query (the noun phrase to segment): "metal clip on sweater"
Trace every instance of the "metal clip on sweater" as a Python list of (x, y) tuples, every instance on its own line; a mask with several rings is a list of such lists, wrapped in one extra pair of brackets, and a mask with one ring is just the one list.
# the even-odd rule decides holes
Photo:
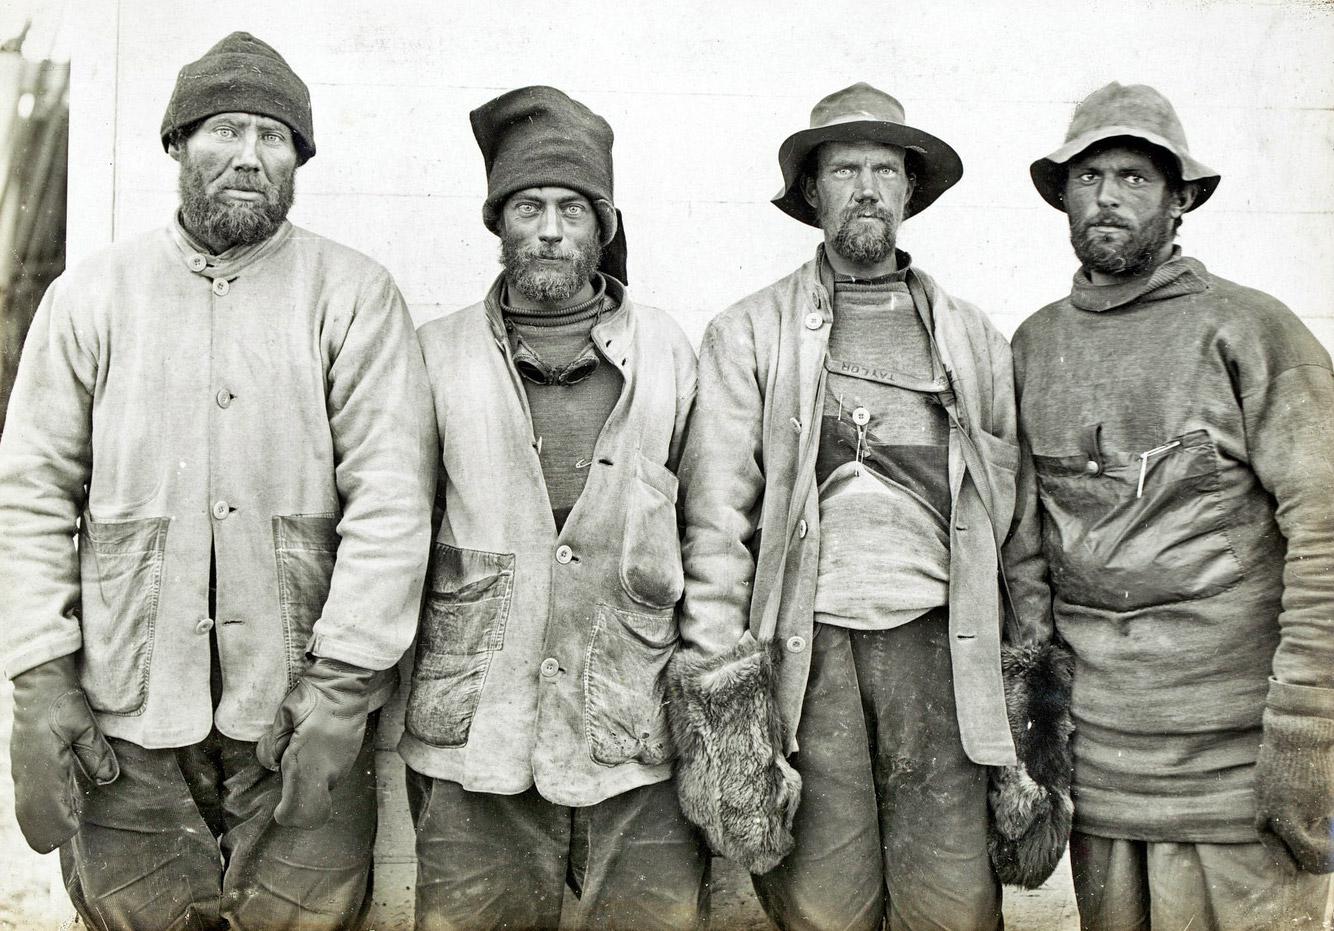
[(1141, 466), (1138, 483), (1136, 498), (1138, 499), (1142, 497), (1147, 470), (1147, 464), (1150, 458), (1165, 452), (1181, 445), (1179, 441), (1174, 441), (1139, 454), (1141, 459)]

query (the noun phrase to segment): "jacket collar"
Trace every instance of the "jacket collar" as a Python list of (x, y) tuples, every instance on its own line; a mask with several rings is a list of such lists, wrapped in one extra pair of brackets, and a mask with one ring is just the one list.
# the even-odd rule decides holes
[(289, 221), (284, 220), (274, 234), (259, 243), (237, 246), (215, 255), (210, 252), (208, 247), (185, 229), (176, 211), (168, 228), (169, 235), (187, 269), (194, 273), (210, 279), (235, 279), (242, 270), (279, 249), (292, 235), (293, 228)]
[[(631, 335), (630, 331), (632, 323), (628, 308), (629, 303), (624, 285), (611, 275), (603, 275), (606, 297), (615, 303), (615, 309), (604, 316), (591, 332), (597, 345), (604, 350), (618, 342), (625, 343)], [(507, 341), (501, 301), (505, 280), (503, 271), (491, 285), (484, 300), (485, 315), (494, 338), (502, 343)]]
[(1171, 258), (1146, 274), (1105, 285), (1094, 285), (1086, 271), (1082, 266), (1074, 276), (1070, 298), (1072, 304), (1079, 309), (1092, 312), (1102, 312), (1135, 303), (1160, 300), (1205, 291), (1209, 285), (1207, 269), (1198, 260), (1182, 256), (1180, 246), (1173, 248)]

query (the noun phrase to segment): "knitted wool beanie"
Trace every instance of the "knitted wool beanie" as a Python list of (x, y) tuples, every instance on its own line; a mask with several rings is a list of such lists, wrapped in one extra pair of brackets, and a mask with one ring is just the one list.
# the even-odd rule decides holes
[(515, 192), (532, 187), (564, 187), (582, 193), (592, 201), (599, 218), (603, 245), (609, 244), (617, 229), (616, 217), (612, 203), (613, 185), (612, 148), (614, 135), (607, 121), (554, 87), (528, 86), (503, 94), (470, 113), (472, 129), (483, 156), (488, 178), (488, 195), (483, 207), (483, 224), (496, 235), (501, 235), (500, 212), (506, 199)]
[(316, 154), (310, 96), (306, 85), (291, 69), (279, 53), (264, 42), (245, 32), (233, 32), (206, 52), (203, 57), (181, 69), (161, 126), (160, 135), (165, 150), (173, 133), (214, 114), (229, 112), (251, 113), (279, 120), (288, 126), (294, 134), (298, 165), (303, 164)]

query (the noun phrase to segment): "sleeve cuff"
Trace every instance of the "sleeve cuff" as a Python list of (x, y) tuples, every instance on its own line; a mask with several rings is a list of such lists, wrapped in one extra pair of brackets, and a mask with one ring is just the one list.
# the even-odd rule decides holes
[(1334, 689), (1288, 684), (1271, 677), (1266, 705), (1268, 709), (1277, 712), (1312, 717), (1321, 717), (1334, 719)]
[(33, 668), (54, 659), (77, 652), (82, 648), (80, 631), (74, 630), (56, 636), (39, 639), (11, 653), (5, 658), (3, 671), (6, 678), (11, 679)]

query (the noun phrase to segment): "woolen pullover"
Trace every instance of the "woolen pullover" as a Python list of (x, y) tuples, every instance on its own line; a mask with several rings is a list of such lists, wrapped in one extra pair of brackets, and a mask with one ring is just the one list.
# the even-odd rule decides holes
[[(556, 527), (559, 532), (585, 486), (593, 458), (594, 445), (621, 392), (622, 380), (615, 368), (598, 355), (599, 363), (591, 376), (573, 385), (541, 385), (522, 378), (532, 420), (534, 437), (540, 439), (539, 456)], [(605, 280), (597, 273), (594, 282), (597, 292), (587, 301), (549, 313), (526, 309), (520, 310), (501, 303), (512, 352), (520, 336), (544, 363), (560, 370), (593, 345), (589, 334), (599, 318), (617, 310), (618, 303), (606, 293)]]
[(1044, 308), (1020, 326), (1013, 342), (1022, 432), (1036, 457), (1057, 627), (1078, 657), (1074, 687), (1076, 828), (1087, 833), (1152, 841), (1255, 842), (1253, 780), (1265, 703), (1297, 691), (1334, 712), (1334, 509), (1329, 506), (1334, 480), (1334, 386), (1328, 354), (1294, 314), (1270, 296), (1211, 275), (1200, 262), (1177, 255), (1148, 275), (1100, 288), (1079, 272), (1070, 296)]

